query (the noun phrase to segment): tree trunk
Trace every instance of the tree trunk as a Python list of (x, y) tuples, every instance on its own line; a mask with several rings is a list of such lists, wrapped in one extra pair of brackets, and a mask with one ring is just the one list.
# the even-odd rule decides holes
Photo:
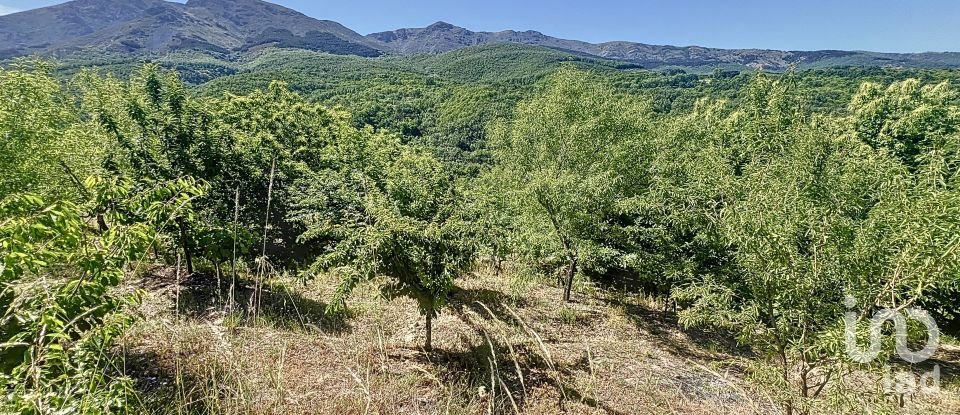
[(103, 214), (98, 214), (96, 215), (96, 219), (98, 226), (98, 228), (100, 233), (104, 233), (108, 231), (109, 227), (106, 222)]
[(189, 245), (188, 238), (189, 232), (185, 223), (181, 218), (177, 221), (180, 232), (181, 245), (184, 252), (184, 258), (186, 263), (187, 273), (188, 277), (194, 275), (194, 270), (192, 260), (192, 256), (191, 251)]
[(563, 296), (563, 300), (566, 302), (571, 302), (571, 294), (573, 282), (577, 270), (578, 262), (576, 256), (572, 256), (568, 267)]
[[(782, 369), (782, 376), (786, 385), (790, 385), (789, 365), (788, 358), (787, 358), (785, 345), (780, 344), (778, 348), (778, 353), (781, 361)], [(787, 402), (785, 403), (785, 407), (787, 415), (794, 415), (794, 403), (792, 398), (788, 398)]]
[(223, 301), (222, 294), (221, 270), (221, 266), (219, 260), (215, 260), (214, 263), (215, 270), (217, 282), (217, 294), (218, 306), (222, 305)]
[(231, 282), (229, 296), (229, 309), (231, 313), (235, 310), (235, 291), (237, 276), (236, 264), (237, 250), (237, 232), (239, 213), (240, 187), (236, 187), (233, 231), (233, 241), (232, 254), (230, 262), (231, 270)]
[(426, 315), (426, 335), (424, 348), (427, 352), (432, 351), (432, 321), (433, 317), (431, 313), (428, 312)]

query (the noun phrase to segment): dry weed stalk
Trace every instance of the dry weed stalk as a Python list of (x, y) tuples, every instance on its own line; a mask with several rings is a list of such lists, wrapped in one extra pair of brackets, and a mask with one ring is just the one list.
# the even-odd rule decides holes
[(257, 260), (258, 267), (256, 283), (255, 289), (250, 302), (252, 312), (253, 320), (257, 320), (261, 306), (263, 282), (267, 273), (267, 270), (270, 265), (266, 253), (268, 236), (268, 232), (270, 224), (270, 213), (275, 176), (276, 166), (276, 157), (272, 161), (268, 187), (267, 201), (264, 224), (261, 255)]

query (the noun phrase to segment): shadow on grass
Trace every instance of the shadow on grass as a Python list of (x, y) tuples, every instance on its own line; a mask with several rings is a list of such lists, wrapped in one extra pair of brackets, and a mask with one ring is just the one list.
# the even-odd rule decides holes
[(663, 349), (674, 355), (694, 360), (707, 361), (715, 361), (719, 358), (712, 351), (732, 356), (745, 357), (754, 357), (749, 348), (739, 345), (735, 338), (728, 333), (697, 328), (683, 328), (679, 326), (677, 314), (671, 311), (655, 310), (636, 304), (628, 302), (614, 295), (601, 298), (603, 302), (610, 306), (622, 309), (627, 317), (633, 322), (640, 331), (650, 334), (649, 339), (655, 342)]
[[(450, 304), (454, 314), (483, 340), (465, 350), (436, 350), (420, 356), (422, 363), (432, 365), (441, 375), (441, 382), (461, 382), (476, 387), (483, 386), (489, 390), (496, 389), (495, 413), (513, 413), (515, 404), (520, 413), (525, 413), (528, 392), (554, 389), (559, 411), (564, 412), (568, 403), (578, 403), (606, 413), (616, 415), (622, 413), (583, 393), (570, 382), (578, 365), (566, 366), (547, 361), (540, 350), (530, 342), (508, 342), (512, 337), (495, 328), (495, 319), (518, 331), (525, 331), (524, 325), (513, 312), (528, 305), (526, 300), (509, 296), (499, 291), (487, 289), (470, 289), (456, 288), (450, 295)], [(473, 344), (477, 338), (460, 338), (462, 344)]]
[(151, 414), (185, 414), (196, 415), (209, 414), (211, 410), (203, 393), (202, 381), (189, 374), (182, 371), (178, 374), (177, 369), (166, 362), (157, 354), (153, 352), (130, 353), (126, 357), (126, 373), (134, 382), (133, 386), (139, 399), (135, 408)]
[[(351, 331), (351, 327), (342, 314), (331, 314), (326, 312), (327, 304), (306, 297), (282, 284), (266, 282), (260, 290), (258, 299), (255, 282), (244, 279), (238, 280), (234, 286), (229, 278), (218, 279), (213, 275), (198, 273), (179, 281), (179, 291), (176, 276), (168, 273), (156, 273), (143, 279), (141, 286), (148, 290), (167, 290), (173, 300), (172, 311), (191, 319), (203, 321), (212, 321), (219, 318), (230, 319), (236, 324), (265, 323), (280, 329), (291, 330), (305, 330), (314, 329), (327, 333), (338, 334)], [(231, 287), (233, 292), (231, 302)]]
[[(622, 309), (639, 330), (646, 333), (664, 349), (675, 355), (695, 360), (716, 361), (718, 356), (703, 350), (713, 350), (734, 356), (747, 357), (753, 356), (748, 348), (739, 345), (731, 334), (695, 328), (680, 328), (676, 312), (655, 310), (625, 301), (621, 296), (614, 295), (602, 295), (599, 300), (608, 306)], [(515, 326), (519, 325), (512, 314), (508, 310), (507, 305), (515, 309), (525, 307), (525, 300), (511, 297), (499, 291), (487, 289), (467, 289), (457, 288), (451, 293), (450, 304), (457, 314), (462, 315), (465, 310), (470, 310), (485, 318), (489, 317), (488, 309), (500, 320)], [(553, 317), (560, 323), (586, 325), (592, 324), (593, 320), (603, 316), (599, 313), (592, 313), (587, 310), (578, 310), (566, 318), (562, 314), (566, 308), (561, 306), (559, 315)], [(608, 294), (616, 293), (615, 289), (611, 288)]]
[[(912, 372), (918, 374), (927, 374), (939, 370), (940, 381), (942, 386), (960, 384), (960, 348), (947, 346), (941, 346), (934, 358), (912, 365), (910, 365), (896, 358), (890, 363), (900, 370)], [(921, 349), (922, 345), (910, 347), (915, 350)]]
[(456, 287), (451, 293), (449, 299), (449, 303), (454, 312), (461, 316), (466, 310), (470, 310), (482, 316), (489, 317), (488, 309), (500, 320), (506, 322), (514, 322), (514, 318), (507, 308), (508, 305), (515, 309), (527, 305), (526, 300), (509, 296), (499, 291), (487, 289), (467, 289)]
[[(495, 354), (499, 359), (496, 365), (509, 390), (520, 391), (524, 389), (515, 373), (518, 362), (528, 389), (534, 383), (549, 384), (568, 402), (577, 402), (608, 413), (617, 413), (615, 410), (583, 393), (566, 380), (574, 378), (577, 371), (589, 371), (590, 362), (586, 356), (571, 364), (552, 366), (542, 358), (539, 350), (528, 350), (525, 345), (515, 345), (512, 354), (506, 344), (500, 342), (482, 326), (493, 321), (491, 316), (521, 331), (523, 326), (509, 310), (522, 308), (524, 304), (517, 304), (515, 299), (496, 290), (484, 289), (457, 289), (452, 293), (450, 304), (462, 321), (483, 338), (489, 336), (494, 344)], [(625, 296), (603, 295), (595, 299), (609, 307), (619, 308), (638, 330), (649, 335), (644, 338), (657, 344), (658, 348), (678, 357), (701, 362), (726, 360), (730, 356), (753, 357), (749, 349), (738, 345), (730, 334), (697, 329), (682, 329), (674, 312), (654, 310), (631, 302)], [(441, 352), (435, 359), (451, 364), (461, 358), (472, 365), (465, 373), (473, 373), (473, 381), (490, 386), (490, 346), (485, 343), (465, 352)], [(595, 324), (595, 320), (604, 318), (605, 314), (576, 301), (568, 305), (558, 301), (558, 315), (554, 317), (559, 324), (587, 327)], [(703, 382), (702, 375), (676, 379), (689, 395), (710, 399), (697, 385)], [(468, 309), (484, 320), (479, 322), (467, 315)], [(564, 317), (564, 310), (571, 310), (571, 317)]]
[(514, 413), (514, 404), (520, 413), (526, 413), (529, 394), (535, 393), (542, 399), (543, 390), (554, 390), (559, 412), (566, 412), (568, 404), (575, 403), (585, 405), (607, 414), (618, 415), (623, 413), (587, 395), (568, 381), (572, 374), (572, 368), (551, 366), (540, 355), (537, 351), (524, 344), (513, 344), (512, 349), (493, 335), (489, 343), (483, 342), (464, 350), (448, 350), (436, 349), (429, 353), (417, 355), (418, 363), (430, 366), (439, 374), (438, 379), (445, 384), (467, 384), (473, 389), (483, 387), (495, 394), (493, 413)]

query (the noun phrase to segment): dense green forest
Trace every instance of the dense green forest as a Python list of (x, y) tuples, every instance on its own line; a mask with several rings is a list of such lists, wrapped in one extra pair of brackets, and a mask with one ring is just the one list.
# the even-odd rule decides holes
[[(775, 73), (648, 71), (613, 62), (521, 45), (488, 45), (439, 55), (365, 58), (269, 48), (240, 61), (184, 52), (147, 62), (106, 58), (88, 61), (17, 59), (0, 68), (0, 368), (0, 413), (45, 414), (166, 413), (286, 413), (272, 409), (231, 409), (180, 388), (158, 404), (126, 370), (126, 336), (145, 317), (136, 310), (149, 289), (129, 283), (153, 271), (176, 276), (176, 319), (181, 319), (181, 281), (209, 277), (222, 318), (213, 324), (232, 328), (262, 325), (283, 298), (282, 280), (292, 287), (326, 284), (330, 294), (317, 312), (300, 316), (302, 326), (336, 334), (362, 313), (352, 300), (372, 283), (384, 299), (407, 298), (423, 320), (415, 341), (429, 358), (444, 353), (436, 319), (463, 307), (460, 280), (485, 268), (506, 294), (499, 305), (476, 302), (499, 322), (530, 301), (527, 286), (556, 286), (555, 304), (586, 302), (594, 296), (641, 295), (665, 306), (658, 312), (687, 330), (732, 338), (750, 363), (739, 370), (756, 385), (765, 413), (898, 413), (905, 399), (865, 380), (896, 358), (894, 336), (884, 337), (879, 360), (859, 362), (846, 353), (849, 340), (869, 344), (869, 320), (878, 310), (926, 309), (943, 330), (942, 342), (956, 341), (960, 291), (960, 71), (842, 68)], [(533, 334), (529, 349), (503, 348), (492, 334), (485, 334), (488, 358), (467, 367), (469, 391), (485, 384), (490, 413), (523, 413), (529, 383), (556, 384), (560, 403), (541, 411), (561, 412), (574, 397), (550, 357), (551, 340)], [(516, 355), (526, 353), (543, 368), (543, 379), (526, 378)], [(929, 333), (912, 319), (906, 334), (917, 350)], [(859, 325), (852, 340), (845, 331), (845, 316), (853, 312)], [(956, 394), (954, 379), (943, 373), (945, 395)], [(518, 331), (532, 332), (518, 316)], [(491, 382), (494, 372), (513, 378)]]

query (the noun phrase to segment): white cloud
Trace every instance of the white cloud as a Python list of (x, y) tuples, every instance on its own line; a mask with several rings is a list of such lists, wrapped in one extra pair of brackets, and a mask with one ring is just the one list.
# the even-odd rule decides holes
[(0, 15), (4, 15), (18, 12), (21, 10), (10, 7), (2, 5), (0, 5)]

